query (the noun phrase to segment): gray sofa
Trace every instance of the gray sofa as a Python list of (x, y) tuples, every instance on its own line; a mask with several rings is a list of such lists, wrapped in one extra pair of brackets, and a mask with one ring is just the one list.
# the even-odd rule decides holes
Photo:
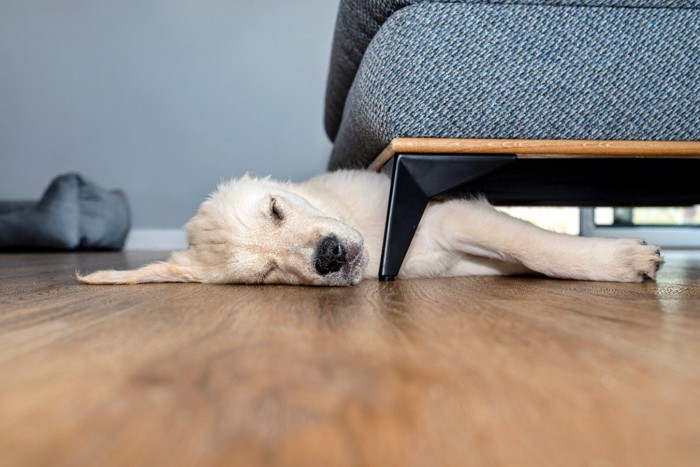
[(700, 140), (700, 0), (473, 0), (451, 1), (406, 0), (340, 0), (326, 94), (325, 129), (334, 145), (328, 168), (367, 167), (393, 137), (636, 140)]
[(645, 160), (632, 153), (624, 160), (597, 154), (595, 158), (525, 160), (517, 154), (483, 154), (455, 158), (452, 154), (394, 154), (394, 143), (382, 155), (393, 154), (392, 186), (379, 277), (391, 280), (398, 271), (429, 198), (450, 191), (485, 194), (493, 204), (607, 206), (700, 204), (700, 157), (700, 49), (700, 0), (340, 0), (326, 92), (325, 129), (334, 146), (327, 168), (366, 168), (394, 138), (450, 138), (505, 141), (564, 140), (606, 147), (613, 143), (661, 141), (682, 146), (683, 158), (656, 153)]

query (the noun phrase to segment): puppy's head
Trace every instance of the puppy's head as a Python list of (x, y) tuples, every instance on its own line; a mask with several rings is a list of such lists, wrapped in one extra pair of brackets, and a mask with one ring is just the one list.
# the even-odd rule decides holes
[(262, 284), (351, 285), (360, 281), (367, 263), (367, 253), (360, 233), (319, 206), (290, 191), (291, 185), (246, 176), (240, 179), (222, 184), (200, 207), (196, 214), (186, 225), (189, 249), (173, 253), (167, 262), (157, 263), (132, 271), (101, 271), (77, 278), (86, 283), (105, 284), (157, 282), (192, 282)]

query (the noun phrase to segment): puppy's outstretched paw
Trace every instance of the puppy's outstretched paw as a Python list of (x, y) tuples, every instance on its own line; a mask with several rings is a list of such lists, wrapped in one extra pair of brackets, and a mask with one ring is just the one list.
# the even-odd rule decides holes
[(641, 239), (622, 239), (616, 241), (618, 244), (618, 249), (615, 255), (620, 267), (620, 276), (618, 280), (626, 282), (640, 282), (646, 279), (655, 279), (657, 273), (664, 261), (658, 246), (650, 245), (645, 241)]

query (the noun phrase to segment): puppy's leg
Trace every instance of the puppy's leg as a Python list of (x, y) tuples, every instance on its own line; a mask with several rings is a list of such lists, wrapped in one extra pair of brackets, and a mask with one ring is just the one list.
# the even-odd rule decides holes
[(429, 238), (444, 250), (456, 255), (472, 255), (524, 266), (524, 268), (553, 277), (586, 280), (637, 282), (654, 277), (662, 262), (658, 247), (648, 245), (643, 240), (629, 239), (586, 238), (554, 233), (547, 231), (498, 211), (484, 201), (452, 200), (430, 205), (419, 228), (424, 239)]

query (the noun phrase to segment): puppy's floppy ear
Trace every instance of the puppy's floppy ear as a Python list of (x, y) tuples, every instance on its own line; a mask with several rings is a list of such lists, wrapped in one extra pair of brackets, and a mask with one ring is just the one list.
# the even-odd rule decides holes
[(107, 270), (99, 271), (86, 275), (76, 274), (77, 279), (87, 284), (127, 284), (150, 283), (175, 282), (200, 282), (192, 271), (191, 267), (173, 263), (174, 262), (159, 262), (148, 265), (138, 269), (121, 271), (113, 270)]

